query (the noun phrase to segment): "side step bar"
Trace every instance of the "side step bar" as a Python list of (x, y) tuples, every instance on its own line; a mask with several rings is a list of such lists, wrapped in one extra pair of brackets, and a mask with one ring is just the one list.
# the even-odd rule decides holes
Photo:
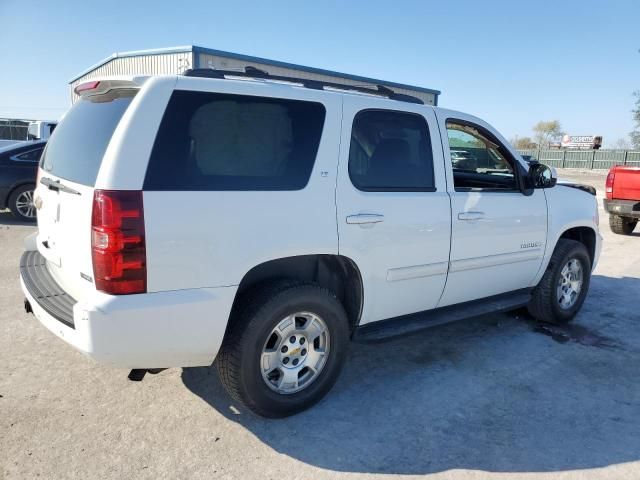
[(420, 331), (434, 326), (497, 312), (512, 310), (527, 305), (531, 297), (531, 289), (527, 288), (486, 298), (412, 314), (374, 322), (357, 327), (353, 335), (353, 341), (361, 343), (375, 343)]

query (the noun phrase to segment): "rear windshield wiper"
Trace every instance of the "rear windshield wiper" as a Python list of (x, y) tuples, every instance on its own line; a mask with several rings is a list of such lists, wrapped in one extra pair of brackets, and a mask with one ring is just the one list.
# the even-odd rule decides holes
[(82, 194), (78, 191), (59, 182), (47, 177), (40, 178), (40, 183), (48, 187), (50, 190), (61, 191), (72, 194), (80, 195)]

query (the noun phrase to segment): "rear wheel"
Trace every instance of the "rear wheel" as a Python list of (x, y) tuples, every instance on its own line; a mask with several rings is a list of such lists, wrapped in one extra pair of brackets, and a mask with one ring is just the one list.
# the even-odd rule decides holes
[(630, 235), (633, 231), (639, 220), (631, 218), (611, 214), (609, 217), (609, 224), (612, 231), (617, 234), (626, 235)]
[(25, 221), (34, 221), (36, 218), (36, 209), (34, 203), (34, 185), (24, 185), (15, 189), (11, 194), (9, 198), (9, 207), (13, 215), (19, 219)]
[(591, 261), (585, 246), (579, 242), (567, 239), (560, 239), (557, 244), (545, 273), (533, 292), (528, 308), (529, 313), (539, 321), (558, 324), (569, 322), (577, 314), (583, 303), (589, 288), (591, 272)]
[(331, 291), (314, 284), (283, 281), (251, 292), (238, 300), (239, 309), (235, 307), (224, 342), (215, 362), (222, 382), (231, 395), (257, 414), (268, 417), (285, 417), (307, 409), (321, 399), (331, 388), (337, 379), (343, 365), (349, 342), (349, 333), (347, 317), (342, 305)]

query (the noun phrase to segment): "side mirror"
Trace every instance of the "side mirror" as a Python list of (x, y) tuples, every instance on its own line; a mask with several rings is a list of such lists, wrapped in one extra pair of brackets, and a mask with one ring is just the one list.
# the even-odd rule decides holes
[(557, 182), (557, 173), (555, 168), (539, 163), (535, 163), (530, 165), (529, 174), (530, 185), (534, 188), (550, 188), (555, 186)]

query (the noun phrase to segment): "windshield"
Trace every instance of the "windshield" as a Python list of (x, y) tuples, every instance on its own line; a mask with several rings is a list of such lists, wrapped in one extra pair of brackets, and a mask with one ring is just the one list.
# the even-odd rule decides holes
[(129, 90), (114, 90), (105, 95), (82, 98), (69, 110), (55, 130), (50, 139), (41, 159), (41, 166), (44, 170), (64, 179), (89, 186), (94, 186), (104, 154), (115, 129), (137, 91)]

